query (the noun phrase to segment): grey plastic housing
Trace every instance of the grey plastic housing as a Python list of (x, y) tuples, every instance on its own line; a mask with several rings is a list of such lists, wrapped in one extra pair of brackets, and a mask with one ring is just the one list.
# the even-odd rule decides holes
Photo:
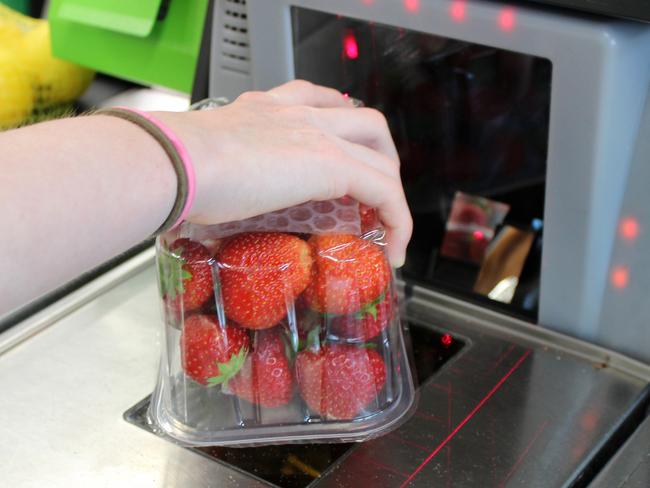
[[(607, 19), (531, 6), (509, 6), (502, 3), (477, 0), (464, 2), (465, 16), (460, 22), (450, 12), (459, 1), (429, 0), (406, 2), (395, 0), (376, 0), (372, 2), (340, 0), (219, 0), (216, 7), (210, 79), (210, 94), (232, 98), (249, 89), (265, 90), (294, 78), (290, 8), (294, 6), (303, 7), (528, 54), (549, 59), (553, 67), (549, 134), (539, 317), (540, 324), (626, 353), (650, 362), (650, 340), (647, 313), (621, 308), (612, 293), (622, 293), (611, 288), (610, 276), (617, 263), (612, 262), (613, 251), (619, 240), (617, 232), (633, 158), (640, 164), (649, 157), (646, 141), (650, 136), (648, 124), (641, 127), (641, 120), (648, 108), (645, 103), (650, 83), (650, 25), (631, 21)], [(244, 69), (233, 70), (224, 65), (222, 56), (224, 15), (234, 4), (245, 13), (247, 56)], [(626, 303), (647, 304), (647, 280), (631, 280), (625, 290)], [(625, 264), (639, 276), (650, 276), (648, 260), (637, 258)], [(626, 212), (647, 207), (650, 202), (647, 193)], [(499, 23), (505, 11), (512, 19), (512, 27), (504, 30)]]

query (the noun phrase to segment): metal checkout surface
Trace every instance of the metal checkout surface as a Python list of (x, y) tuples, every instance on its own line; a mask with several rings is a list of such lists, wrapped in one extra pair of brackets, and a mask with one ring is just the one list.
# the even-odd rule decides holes
[[(649, 402), (649, 367), (593, 346), (419, 288), (406, 289), (406, 308), (420, 376), (430, 375), (420, 386), (417, 410), (403, 426), (382, 438), (355, 445), (261, 447), (257, 448), (188, 450), (124, 421), (122, 413), (132, 422), (143, 424), (143, 404), (135, 405), (150, 393), (156, 375), (159, 316), (152, 252), (150, 248), (4, 334), (0, 346), (0, 410), (4, 419), (0, 426), (0, 478), (5, 486), (134, 486), (292, 487), (509, 486), (586, 486), (601, 471), (623, 440), (640, 423)], [(640, 457), (630, 483), (616, 486), (648, 486), (648, 463)], [(647, 428), (628, 441), (642, 444)], [(452, 356), (435, 372), (442, 359)]]

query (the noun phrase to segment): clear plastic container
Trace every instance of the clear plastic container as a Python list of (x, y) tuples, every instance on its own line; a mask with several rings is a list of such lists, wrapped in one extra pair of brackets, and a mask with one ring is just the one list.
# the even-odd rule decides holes
[(236, 446), (304, 442), (360, 441), (385, 433), (399, 425), (414, 404), (415, 391), (400, 320), (394, 277), (383, 250), (383, 230), (379, 227), (372, 209), (362, 208), (350, 198), (335, 201), (313, 202), (239, 222), (211, 226), (185, 225), (157, 239), (157, 258), (164, 323), (163, 346), (159, 378), (149, 411), (153, 421), (168, 435), (187, 445), (229, 445)]

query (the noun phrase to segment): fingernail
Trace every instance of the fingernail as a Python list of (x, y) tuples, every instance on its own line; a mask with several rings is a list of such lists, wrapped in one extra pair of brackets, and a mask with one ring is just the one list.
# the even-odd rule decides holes
[(397, 258), (392, 260), (393, 261), (392, 264), (394, 268), (401, 268), (405, 263), (405, 257), (406, 256), (402, 255)]

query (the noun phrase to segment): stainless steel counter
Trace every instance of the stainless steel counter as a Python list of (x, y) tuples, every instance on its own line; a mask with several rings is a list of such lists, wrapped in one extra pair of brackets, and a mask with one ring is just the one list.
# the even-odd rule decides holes
[[(334, 463), (312, 485), (323, 487), (355, 487), (362, 478), (365, 486), (381, 487), (422, 486), (484, 487), (519, 486), (537, 487), (580, 486), (599, 466), (631, 413), (643, 408), (644, 389), (650, 377), (650, 367), (614, 353), (424, 290), (416, 289), (407, 301), (408, 322), (420, 327), (448, 331), (465, 344), (460, 353), (422, 385), (416, 414), (394, 433), (354, 447)], [(150, 393), (155, 383), (159, 348), (159, 310), (150, 249), (0, 337), (0, 486), (15, 487), (194, 487), (267, 486), (260, 479), (176, 445), (124, 421), (121, 414)], [(266, 448), (250, 448), (247, 455), (264, 461)]]
[[(32, 337), (0, 354), (0, 487), (29, 487), (194, 487), (256, 486), (255, 482), (241, 474), (145, 432), (122, 420), (123, 412), (151, 391), (155, 382), (159, 349), (159, 315), (156, 284), (152, 262), (153, 253), (149, 251), (136, 262), (130, 261), (118, 269), (119, 284), (31, 336), (38, 318), (0, 336), (0, 344), (11, 342), (8, 334), (27, 333)], [(92, 284), (81, 290), (82, 294), (96, 291)], [(122, 282), (124, 275), (134, 272), (134, 276)], [(112, 285), (111, 281), (102, 284), (106, 289)], [(42, 315), (53, 314), (51, 308)]]

